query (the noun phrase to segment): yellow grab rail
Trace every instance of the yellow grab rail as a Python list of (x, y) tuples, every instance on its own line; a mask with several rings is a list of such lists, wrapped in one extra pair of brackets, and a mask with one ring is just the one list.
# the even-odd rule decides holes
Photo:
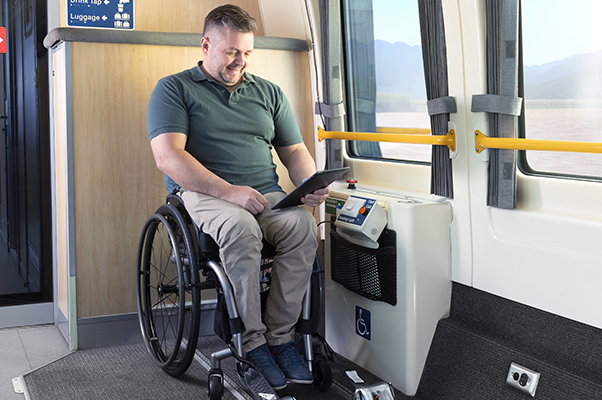
[(475, 150), (478, 154), (487, 148), (501, 149), (524, 150), (554, 151), (563, 152), (602, 153), (602, 143), (592, 142), (559, 141), (553, 140), (541, 140), (508, 138), (488, 137), (478, 130), (475, 130)]
[(410, 134), (431, 135), (431, 129), (427, 128), (403, 128), (381, 127), (377, 127), (376, 130), (377, 133), (387, 133), (406, 134)]
[[(455, 138), (453, 129), (448, 131), (446, 135), (424, 135), (424, 130), (412, 129), (407, 129), (414, 133), (371, 133), (353, 132), (331, 131), (325, 131), (320, 127), (318, 127), (318, 140), (329, 139), (357, 140), (362, 141), (392, 142), (397, 143), (425, 144), (434, 145), (446, 145), (451, 151), (455, 151)], [(383, 129), (393, 129), (397, 130), (399, 128), (380, 128)], [(399, 130), (406, 132), (405, 127)]]

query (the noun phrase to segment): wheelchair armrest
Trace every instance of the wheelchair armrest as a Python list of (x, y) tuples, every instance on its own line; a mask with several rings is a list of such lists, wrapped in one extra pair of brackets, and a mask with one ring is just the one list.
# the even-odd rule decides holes
[[(208, 234), (200, 231), (198, 233), (198, 239), (199, 247), (201, 254), (207, 256), (211, 255), (215, 255), (219, 256), (219, 247), (212, 237)], [(271, 258), (275, 256), (276, 252), (275, 247), (271, 245), (263, 239), (263, 247), (261, 251), (262, 258)]]
[(219, 247), (212, 237), (208, 234), (200, 231), (198, 233), (198, 239), (199, 249), (201, 253), (205, 255), (210, 254), (219, 255)]

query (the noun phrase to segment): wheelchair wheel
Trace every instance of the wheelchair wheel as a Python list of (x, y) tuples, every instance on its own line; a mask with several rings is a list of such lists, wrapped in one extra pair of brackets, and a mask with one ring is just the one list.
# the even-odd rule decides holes
[(221, 400), (223, 393), (223, 375), (220, 370), (218, 374), (210, 374), (208, 384), (208, 394), (210, 400)]
[(313, 383), (314, 387), (320, 391), (325, 392), (330, 388), (333, 379), (332, 375), (332, 371), (328, 362), (324, 357), (318, 357), (313, 363), (313, 371), (314, 379)]
[(187, 224), (179, 211), (172, 205), (164, 204), (145, 223), (139, 242), (137, 269), (137, 295), (139, 320), (144, 341), (153, 361), (167, 373), (172, 376), (179, 376), (187, 370), (195, 354), (200, 322), (200, 294), (198, 266), (195, 244)]

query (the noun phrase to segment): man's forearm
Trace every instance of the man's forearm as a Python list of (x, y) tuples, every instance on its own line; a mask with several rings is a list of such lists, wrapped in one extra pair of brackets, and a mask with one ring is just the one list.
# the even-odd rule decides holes
[(315, 162), (304, 144), (297, 145), (278, 149), (278, 153), (282, 162), (289, 172), (289, 176), (294, 185), (298, 186), (302, 183), (304, 179), (316, 172)]

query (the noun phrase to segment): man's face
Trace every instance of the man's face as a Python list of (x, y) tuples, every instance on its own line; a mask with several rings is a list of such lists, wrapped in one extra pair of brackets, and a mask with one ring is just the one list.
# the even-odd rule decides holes
[(209, 32), (206, 37), (202, 38), (202, 47), (204, 55), (203, 68), (210, 74), (212, 78), (226, 86), (233, 86), (239, 83), (248, 64), (250, 56), (254, 47), (254, 35), (252, 32), (242, 33), (232, 29), (225, 28), (218, 32), (216, 28)]

